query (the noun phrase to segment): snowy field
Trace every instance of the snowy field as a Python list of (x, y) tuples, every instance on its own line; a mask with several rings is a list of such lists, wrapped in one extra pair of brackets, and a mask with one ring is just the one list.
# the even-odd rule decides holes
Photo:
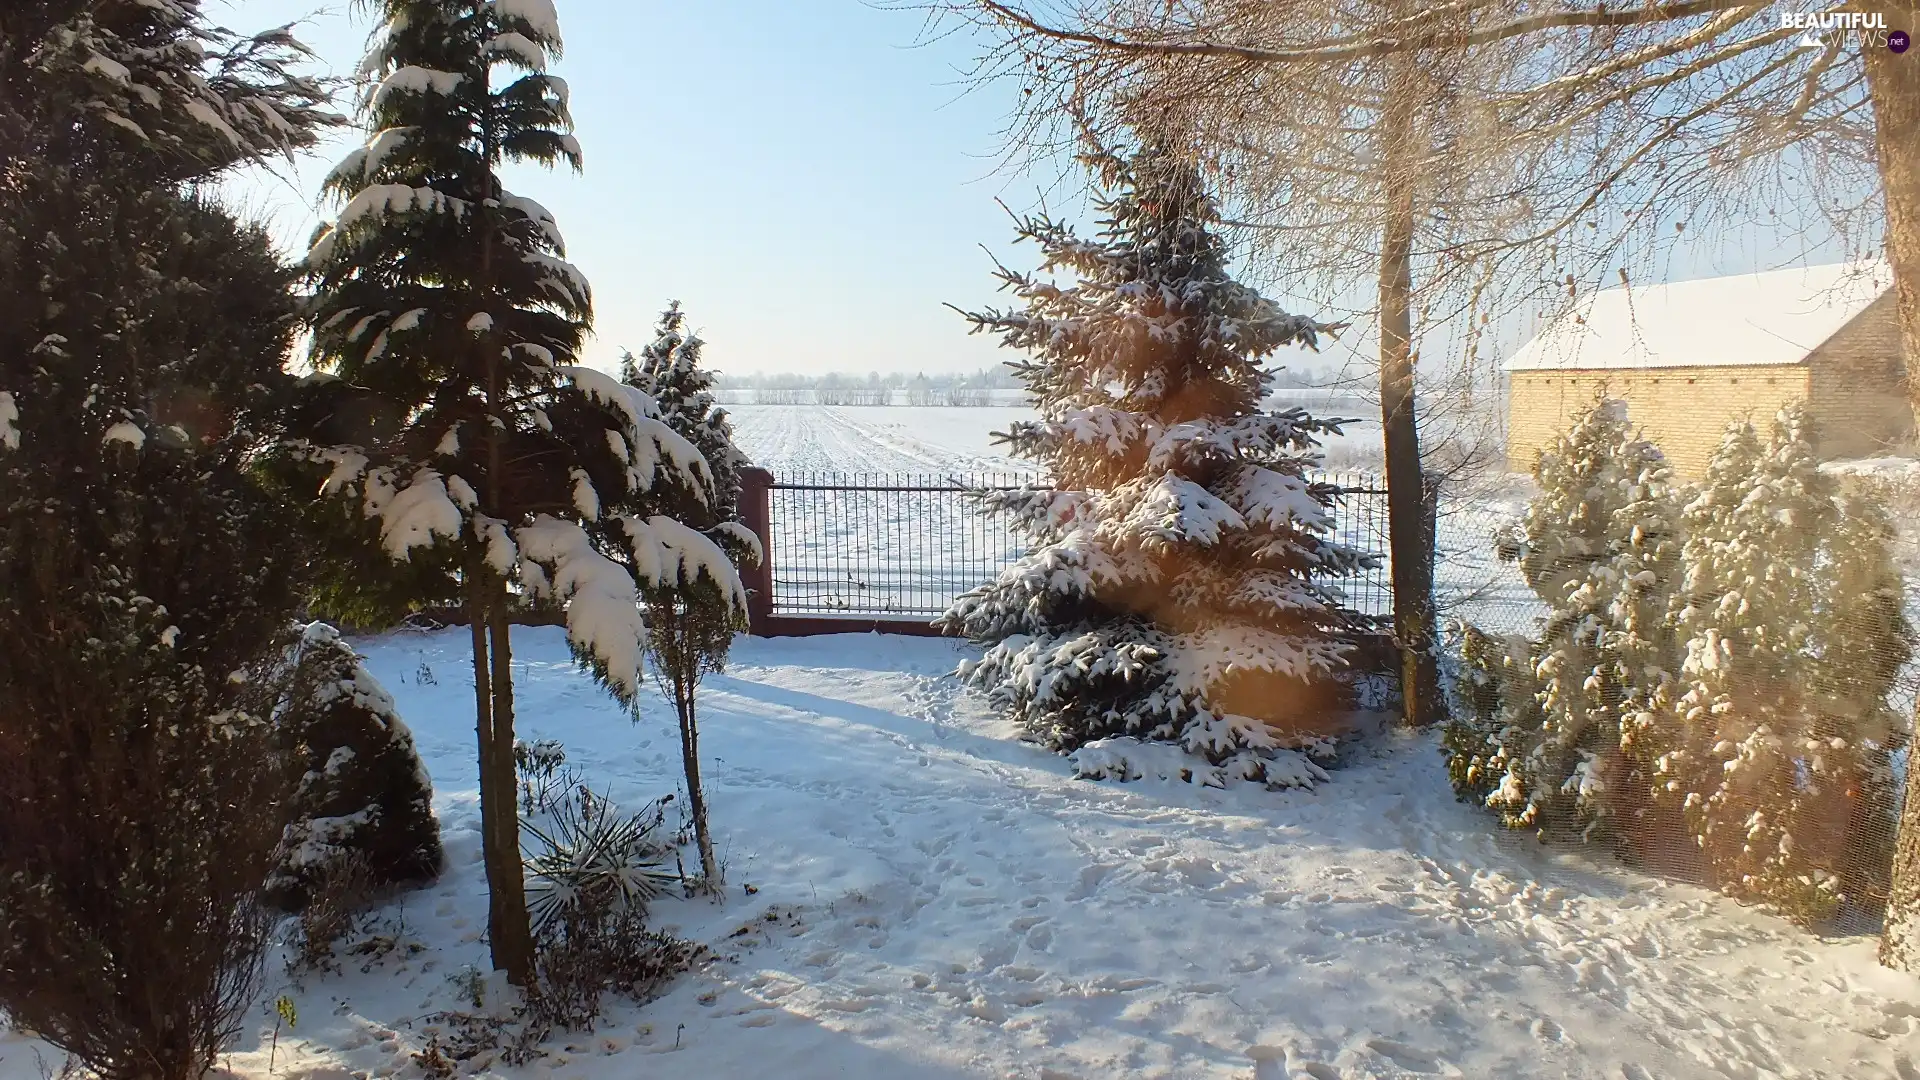
[[(1876, 967), (1869, 939), (1823, 941), (1701, 890), (1661, 883), (1499, 832), (1485, 814), (1454, 803), (1432, 742), (1400, 736), (1361, 753), (1314, 794), (1073, 781), (1064, 760), (1021, 743), (946, 677), (961, 652), (948, 641), (865, 637), (740, 642), (731, 670), (708, 681), (702, 721), (715, 828), (730, 884), (724, 902), (665, 900), (653, 918), (713, 947), (720, 958), (644, 1008), (617, 1004), (595, 1032), (555, 1036), (548, 1057), (522, 1068), (480, 1067), (510, 1080), (624, 1080), (628, 1077), (1096, 1080), (1346, 1080), (1419, 1077), (1627, 1079), (1802, 1077), (1908, 1080), (1920, 1075), (1920, 981)], [(410, 1056), (433, 1036), (432, 1012), (465, 1007), (450, 976), (486, 959), (467, 642), (457, 629), (359, 642), (414, 730), (432, 776), (450, 864), (443, 880), (386, 908), (380, 928), (422, 948), (292, 986), (277, 955), (252, 1020), (225, 1065), (235, 1075), (266, 1080), (275, 996), (294, 998), (299, 1028), (281, 1032), (273, 1076), (301, 1080), (419, 1077)], [(669, 708), (650, 694), (638, 725), (573, 669), (557, 629), (515, 629), (521, 735), (562, 739), (589, 781), (631, 808), (675, 788), (680, 764)], [(0, 1035), (0, 1080), (40, 1080), (61, 1063), (45, 1046)]]
[[(1034, 410), (1021, 404), (980, 407), (902, 406), (729, 405), (738, 443), (756, 463), (777, 473), (819, 471), (894, 473), (921, 473), (958, 470), (980, 471), (1031, 468), (1028, 464), (1006, 456), (1006, 448), (994, 445), (990, 433), (1004, 430), (1014, 421), (1034, 418)], [(1332, 466), (1357, 469), (1378, 459), (1378, 423), (1364, 419), (1326, 447)], [(1334, 411), (1346, 416), (1372, 416), (1365, 403), (1341, 397)], [(1324, 414), (1325, 400), (1301, 402)]]

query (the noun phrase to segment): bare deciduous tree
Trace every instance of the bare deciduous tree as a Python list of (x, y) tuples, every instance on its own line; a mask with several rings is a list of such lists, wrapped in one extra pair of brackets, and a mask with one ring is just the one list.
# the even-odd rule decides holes
[[(1379, 332), (1378, 369), (1395, 570), (1397, 633), (1404, 651), (1409, 720), (1433, 716), (1431, 543), (1422, 506), (1430, 469), (1480, 457), (1433, 421), (1475, 386), (1474, 362), (1496, 321), (1544, 300), (1564, 302), (1604, 280), (1637, 281), (1681, 240), (1752, 220), (1777, 220), (1782, 204), (1817, 207), (1816, 238), (1836, 236), (1853, 251), (1876, 220), (1861, 52), (1837, 34), (1818, 50), (1798, 49), (1770, 5), (1706, 0), (1621, 6), (1571, 3), (1545, 9), (1504, 0), (1465, 0), (1422, 8), (1392, 0), (1346, 0), (1334, 4), (1257, 0), (1075, 0), (1051, 4), (950, 0), (937, 8), (972, 25), (989, 43), (976, 75), (1017, 81), (1021, 106), (1008, 131), (1010, 149), (1033, 157), (1055, 151), (1076, 125), (1148, 127), (1181, 135), (1218, 178), (1283, 294), (1336, 298), (1371, 277)], [(1459, 348), (1454, 400), (1420, 400), (1445, 378), (1415, 379), (1422, 343)]]

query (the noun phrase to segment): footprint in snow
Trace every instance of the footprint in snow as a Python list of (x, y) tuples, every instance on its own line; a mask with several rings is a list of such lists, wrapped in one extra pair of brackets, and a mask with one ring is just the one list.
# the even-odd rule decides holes
[(1434, 1055), (1397, 1041), (1385, 1039), (1372, 1039), (1367, 1044), (1368, 1048), (1406, 1071), (1415, 1073), (1460, 1075), (1459, 1071)]

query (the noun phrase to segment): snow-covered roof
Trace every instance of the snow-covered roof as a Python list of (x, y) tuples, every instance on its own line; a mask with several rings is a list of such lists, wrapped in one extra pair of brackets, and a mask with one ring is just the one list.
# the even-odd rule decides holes
[(1669, 367), (1797, 364), (1891, 286), (1891, 274), (1884, 262), (1829, 264), (1647, 286), (1617, 287), (1593, 293), (1517, 350), (1507, 361), (1507, 370), (1613, 370)]

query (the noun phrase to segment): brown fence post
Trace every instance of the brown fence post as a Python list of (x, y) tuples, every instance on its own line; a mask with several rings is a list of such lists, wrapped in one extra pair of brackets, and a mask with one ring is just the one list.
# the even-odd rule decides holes
[(748, 467), (740, 471), (740, 507), (742, 523), (758, 537), (762, 550), (762, 557), (758, 565), (742, 569), (743, 583), (748, 591), (749, 609), (749, 632), (756, 636), (767, 636), (772, 613), (773, 549), (771, 539), (771, 491), (773, 476), (767, 469)]

